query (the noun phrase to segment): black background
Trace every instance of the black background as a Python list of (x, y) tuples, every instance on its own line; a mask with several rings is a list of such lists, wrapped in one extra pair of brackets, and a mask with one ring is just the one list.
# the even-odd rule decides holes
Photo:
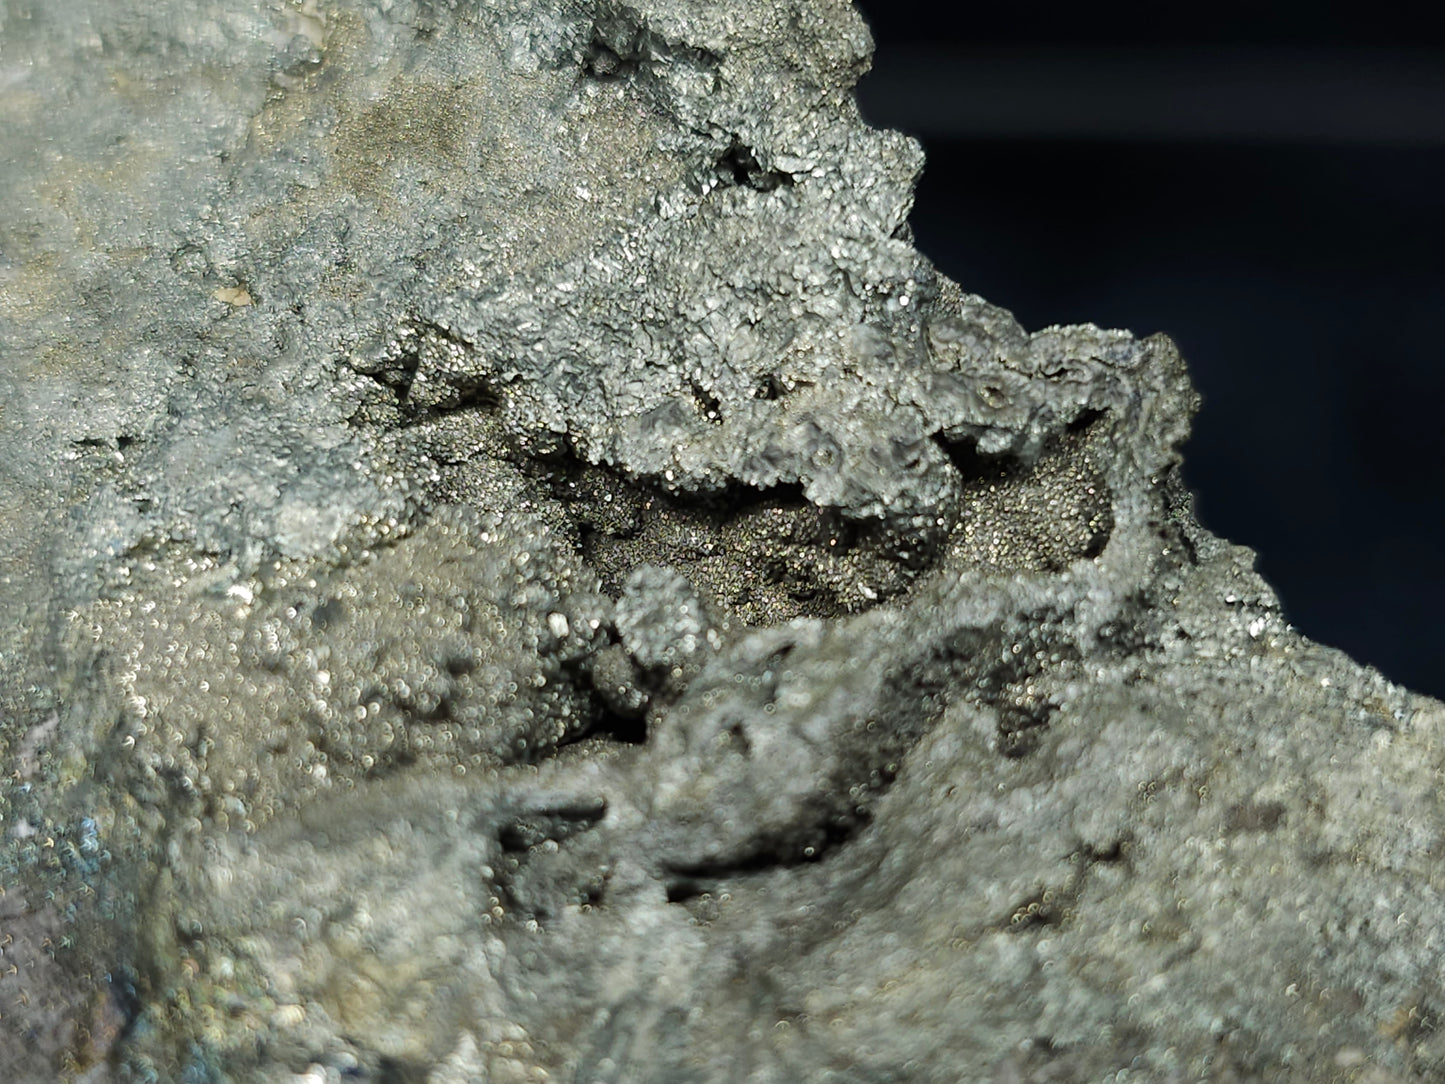
[(1181, 346), (1205, 401), (1186, 452), (1186, 472), (1206, 526), (1253, 549), (1295, 626), (1420, 691), (1445, 697), (1445, 669), (1438, 664), (1445, 577), (1441, 567), (1445, 498), (1445, 37), (1436, 26), (1356, 4), (1020, 4), (975, 10), (861, 0), (878, 45), (875, 69), (858, 88), (866, 118), (919, 136), (929, 153), (912, 220), (919, 248), (962, 286), (1012, 310), (1027, 328), (1083, 321), (1171, 335)]

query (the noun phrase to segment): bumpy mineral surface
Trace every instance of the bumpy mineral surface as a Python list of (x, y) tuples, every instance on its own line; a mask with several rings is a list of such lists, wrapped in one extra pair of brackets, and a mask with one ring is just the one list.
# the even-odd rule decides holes
[(0, 1080), (711, 1082), (1437, 1080), (1445, 1073), (1442, 853), (1445, 711), (1293, 632), (1245, 552), (1201, 530), (1176, 472), (1195, 398), (1172, 343), (1084, 325), (1033, 331), (943, 277), (911, 246), (907, 219), (920, 148), (862, 123), (851, 96), (872, 48), (862, 18), (843, 0), (7, 0), (0, 8), (0, 606), (0, 738), (6, 749), (0, 875)]

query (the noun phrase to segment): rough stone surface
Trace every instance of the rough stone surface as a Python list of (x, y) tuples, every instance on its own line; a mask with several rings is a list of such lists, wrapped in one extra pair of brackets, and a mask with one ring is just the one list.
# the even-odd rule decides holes
[(5, 0), (0, 18), (0, 734), (6, 750), (0, 949), (0, 1080), (733, 1082), (1435, 1080), (1445, 1073), (1441, 852), (1445, 711), (1289, 629), (1248, 553), (1201, 530), (1176, 472), (1195, 397), (1171, 342), (1085, 326), (1034, 331), (940, 276), (910, 245), (907, 218), (919, 147), (862, 123), (850, 96), (872, 46), (847, 3), (780, 0), (271, 0)]

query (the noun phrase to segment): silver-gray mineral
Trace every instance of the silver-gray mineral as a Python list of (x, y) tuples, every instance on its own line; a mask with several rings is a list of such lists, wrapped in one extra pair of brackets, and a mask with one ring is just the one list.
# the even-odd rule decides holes
[(521, 1082), (1408, 1081), (1445, 1075), (1444, 710), (1294, 633), (1245, 552), (1200, 529), (1177, 472), (1195, 397), (1172, 343), (1084, 325), (1033, 331), (943, 277), (912, 248), (907, 222), (919, 146), (862, 122), (851, 95), (872, 48), (864, 22), (843, 0), (6, 0), (0, 7), (0, 822), (0, 1080)]

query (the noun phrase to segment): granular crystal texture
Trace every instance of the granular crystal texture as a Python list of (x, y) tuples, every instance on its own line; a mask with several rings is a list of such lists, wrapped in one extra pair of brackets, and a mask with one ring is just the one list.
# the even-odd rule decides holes
[(767, 1082), (1176, 1080), (1431, 1081), (1445, 1071), (1440, 965), (1445, 903), (1437, 886), (1445, 709), (1296, 634), (1244, 551), (1200, 528), (1177, 470), (1196, 399), (1172, 342), (1084, 325), (1034, 331), (943, 277), (912, 246), (907, 222), (919, 146), (864, 124), (850, 95), (872, 50), (863, 19), (841, 0), (503, 0), (75, 0), (0, 6), (0, 605), (0, 739), (6, 747), (0, 950), (1, 1080)]

